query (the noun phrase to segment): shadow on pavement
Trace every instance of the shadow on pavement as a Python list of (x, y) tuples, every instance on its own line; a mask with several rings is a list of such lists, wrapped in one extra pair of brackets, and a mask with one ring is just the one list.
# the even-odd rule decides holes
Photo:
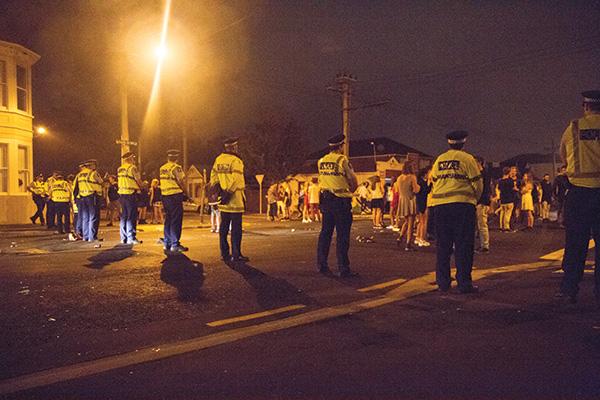
[(201, 290), (204, 280), (204, 274), (203, 265), (199, 262), (190, 260), (188, 257), (182, 254), (169, 255), (162, 261), (161, 276), (161, 280), (166, 283), (178, 289), (178, 299), (182, 301), (194, 302), (202, 298)]
[(299, 289), (289, 283), (284, 279), (274, 278), (251, 266), (245, 263), (230, 263), (229, 266), (232, 270), (238, 273), (245, 279), (255, 292), (258, 304), (265, 309), (273, 309), (298, 304), (308, 305), (313, 303), (313, 300)]
[(125, 259), (134, 255), (134, 251), (132, 250), (132, 246), (128, 245), (117, 245), (112, 248), (101, 251), (88, 259), (92, 263), (84, 265), (86, 268), (95, 269), (101, 269), (110, 264), (116, 262), (121, 261)]

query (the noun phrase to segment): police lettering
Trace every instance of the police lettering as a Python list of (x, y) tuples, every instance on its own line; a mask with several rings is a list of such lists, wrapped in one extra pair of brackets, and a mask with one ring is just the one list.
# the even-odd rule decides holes
[(580, 140), (599, 140), (600, 136), (600, 129), (588, 129), (584, 130), (580, 130)]
[(334, 162), (321, 162), (320, 166), (320, 170), (328, 170), (332, 171), (336, 169), (337, 164)]
[(438, 168), (440, 171), (447, 170), (459, 170), (460, 168), (460, 161), (456, 160), (450, 160), (446, 161), (440, 161), (438, 164)]
[(219, 174), (220, 173), (228, 173), (230, 170), (230, 164), (218, 164), (217, 163), (216, 168)]

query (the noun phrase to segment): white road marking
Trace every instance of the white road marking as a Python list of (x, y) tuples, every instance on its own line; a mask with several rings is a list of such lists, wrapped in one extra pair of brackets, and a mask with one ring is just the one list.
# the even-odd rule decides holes
[[(229, 330), (196, 338), (133, 351), (123, 354), (34, 373), (0, 381), (0, 394), (7, 394), (53, 384), (106, 372), (126, 367), (209, 348), (265, 333), (291, 328), (341, 316), (353, 314), (396, 302), (432, 291), (435, 287), (430, 284), (435, 280), (435, 271), (421, 277), (411, 280), (383, 295), (346, 304), (319, 309), (280, 319), (246, 327)], [(473, 271), (473, 281), (498, 273), (522, 271), (531, 271), (556, 266), (546, 261), (527, 264), (521, 264), (490, 269)]]
[(375, 290), (401, 284), (407, 281), (406, 279), (399, 279), (391, 281), (375, 285), (360, 289), (357, 290), (360, 292), (364, 292), (368, 291)]
[[(541, 257), (540, 256), (540, 260), (562, 260), (564, 255), (564, 249), (563, 249), (550, 253)], [(588, 249), (595, 247), (595, 243), (593, 239), (590, 239)]]
[(237, 322), (244, 321), (261, 318), (267, 316), (274, 315), (306, 307), (305, 305), (298, 304), (300, 305), (295, 305), (267, 311), (228, 319), (211, 322), (206, 324), (207, 325), (213, 327), (229, 324)]

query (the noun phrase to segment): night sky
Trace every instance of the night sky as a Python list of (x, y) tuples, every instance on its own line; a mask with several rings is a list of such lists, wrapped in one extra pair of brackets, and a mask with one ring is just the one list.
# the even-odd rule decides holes
[(173, 0), (167, 38), (168, 55), (163, 66), (157, 103), (152, 105), (149, 122), (143, 123), (150, 97), (156, 65), (153, 49), (159, 43), (165, 3), (161, 1), (71, 0), (0, 0), (0, 40), (18, 43), (42, 56), (33, 69), (33, 100), (34, 124), (46, 126), (51, 135), (34, 139), (35, 172), (74, 171), (81, 159), (98, 158), (101, 170), (112, 170), (119, 164), (120, 110), (119, 84), (120, 54), (126, 54), (131, 139), (142, 142), (142, 159), (151, 167), (162, 164), (166, 148), (181, 148), (182, 131), (186, 126), (190, 139), (190, 164), (211, 164), (224, 136), (239, 135), (251, 128), (265, 110), (297, 121), (305, 128), (313, 151), (322, 148), (327, 138), (341, 131), (341, 103), (339, 94), (326, 89), (340, 72), (347, 72), (359, 80), (353, 86), (353, 107), (388, 100), (387, 105), (353, 112), (350, 132), (352, 138), (388, 137), (435, 156), (446, 150), (444, 135), (451, 130), (464, 129), (471, 133), (466, 150), (495, 162), (523, 153), (548, 153), (553, 139), (556, 146), (568, 122), (582, 114), (580, 91), (600, 88), (600, 1), (463, 2), (345, 1), (209, 1)]

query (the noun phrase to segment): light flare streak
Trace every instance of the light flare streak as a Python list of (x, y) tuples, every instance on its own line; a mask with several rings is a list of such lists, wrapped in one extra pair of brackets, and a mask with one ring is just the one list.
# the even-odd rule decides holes
[(171, 0), (166, 0), (165, 14), (164, 15), (160, 44), (158, 48), (160, 49), (155, 75), (150, 99), (144, 119), (143, 130), (147, 127), (152, 110), (156, 108), (157, 101), (160, 85), (160, 77), (165, 51), (165, 45), (169, 20), (171, 5)]

